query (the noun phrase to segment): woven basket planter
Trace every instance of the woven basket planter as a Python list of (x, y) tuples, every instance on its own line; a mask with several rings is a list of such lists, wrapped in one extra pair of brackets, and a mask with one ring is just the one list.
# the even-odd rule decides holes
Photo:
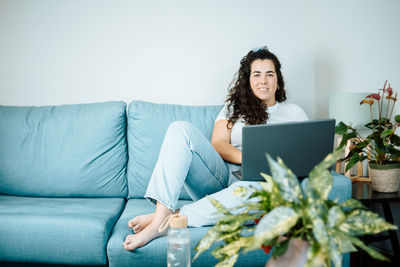
[(370, 179), (371, 177), (372, 188), (374, 191), (388, 193), (392, 192), (396, 192), (399, 190), (400, 174), (400, 163), (384, 165), (377, 165), (369, 162), (368, 168), (369, 174)]

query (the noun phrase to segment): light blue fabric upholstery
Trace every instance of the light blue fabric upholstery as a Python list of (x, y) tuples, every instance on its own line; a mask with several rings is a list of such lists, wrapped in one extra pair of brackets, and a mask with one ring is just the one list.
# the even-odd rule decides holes
[[(336, 200), (340, 203), (350, 198), (351, 198), (352, 192), (352, 185), (351, 180), (347, 177), (343, 175), (336, 172), (332, 171), (332, 175), (333, 183), (332, 189), (328, 197), (328, 199), (335, 201)], [(302, 185), (303, 189), (306, 184), (308, 184), (308, 178), (307, 178), (303, 180)]]
[(124, 198), (47, 198), (11, 196), (0, 195), (0, 261), (10, 261), (46, 263), (74, 264), (98, 265), (107, 263), (106, 246), (111, 230), (123, 210), (125, 202)]
[(123, 197), (127, 196), (126, 171), (127, 154), (126, 137), (126, 104), (122, 102), (106, 102), (102, 103), (57, 106), (31, 107), (0, 106), (0, 194), (46, 197)]
[[(129, 148), (128, 177), (129, 194), (128, 198), (143, 198), (153, 170), (157, 160), (161, 145), (168, 127), (173, 121), (189, 121), (194, 125), (210, 140), (214, 124), (214, 120), (223, 106), (186, 106), (178, 105), (160, 104), (138, 101), (134, 101), (129, 105), (128, 112), (128, 144)], [(185, 191), (182, 189), (181, 198), (190, 199)]]
[[(153, 267), (158, 266), (166, 266), (167, 254), (166, 247), (167, 237), (163, 237), (153, 240), (145, 246), (132, 251), (126, 251), (123, 247), (122, 243), (124, 242), (126, 236), (134, 232), (127, 227), (129, 220), (135, 216), (153, 212), (155, 208), (150, 203), (143, 199), (130, 199), (127, 203), (126, 208), (115, 226), (107, 247), (107, 253), (110, 267), (147, 266)], [(264, 266), (269, 257), (261, 249), (256, 251), (240, 256), (235, 266)], [(192, 267), (215, 266), (218, 261), (210, 254), (212, 249), (203, 253), (192, 263)], [(204, 234), (208, 231), (209, 227), (202, 227), (200, 228), (190, 228), (191, 247), (192, 259), (194, 255), (193, 249), (201, 239)], [(182, 200), (178, 202), (181, 205), (190, 201)]]

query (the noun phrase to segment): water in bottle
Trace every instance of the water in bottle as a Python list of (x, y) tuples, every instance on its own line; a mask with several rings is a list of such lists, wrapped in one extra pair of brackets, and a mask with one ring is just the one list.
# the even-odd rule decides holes
[(167, 267), (190, 267), (191, 262), (190, 251), (190, 239), (189, 232), (187, 228), (187, 220), (185, 216), (178, 216), (171, 218), (170, 227), (168, 231), (167, 257)]

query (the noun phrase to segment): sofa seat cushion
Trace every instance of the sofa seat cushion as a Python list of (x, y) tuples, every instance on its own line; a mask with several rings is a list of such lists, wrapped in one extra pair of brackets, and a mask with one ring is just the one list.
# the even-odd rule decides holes
[(125, 202), (124, 198), (38, 198), (14, 196), (0, 195), (0, 261), (13, 262), (28, 262), (62, 264), (101, 265), (107, 263), (106, 250), (106, 245), (113, 227), (122, 212)]
[[(127, 235), (134, 233), (128, 226), (128, 221), (135, 216), (154, 212), (154, 206), (144, 199), (129, 199), (125, 208), (112, 233), (107, 246), (107, 253), (109, 261), (109, 267), (148, 266), (167, 266), (167, 237), (161, 237), (153, 240), (145, 246), (132, 251), (124, 250), (123, 243)], [(260, 249), (240, 256), (235, 266), (264, 266), (269, 256)], [(210, 227), (202, 227), (200, 228), (190, 228), (191, 246), (191, 258), (195, 255), (193, 250), (196, 245), (201, 239)], [(215, 266), (218, 262), (210, 253), (212, 249), (202, 253), (199, 258), (192, 262), (192, 266)], [(181, 206), (186, 203), (190, 203), (190, 201), (184, 200), (180, 200), (177, 205)]]
[(126, 133), (126, 102), (104, 102), (100, 103), (53, 106), (32, 107), (0, 106), (0, 194), (45, 197), (127, 197), (126, 168), (127, 156)]
[[(158, 157), (161, 146), (166, 132), (170, 124), (175, 121), (188, 121), (198, 128), (208, 139), (211, 139), (214, 121), (223, 106), (187, 106), (181, 105), (161, 104), (139, 101), (134, 101), (129, 105), (128, 112), (128, 133), (127, 133), (129, 157), (127, 176), (128, 180), (129, 194), (128, 198), (142, 198), (145, 194), (148, 184)], [(181, 199), (190, 199), (183, 188), (181, 195)]]

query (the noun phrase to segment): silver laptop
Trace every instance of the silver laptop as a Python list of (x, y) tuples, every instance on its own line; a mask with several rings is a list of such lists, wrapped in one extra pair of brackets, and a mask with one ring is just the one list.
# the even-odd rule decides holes
[(308, 177), (309, 173), (315, 165), (322, 161), (327, 155), (333, 151), (334, 143), (335, 119), (329, 119), (325, 120), (315, 120), (266, 125), (243, 126), (242, 131), (242, 170), (232, 173), (241, 180), (254, 181), (264, 180), (260, 174), (262, 172), (271, 175), (265, 154), (268, 153), (274, 160), (278, 157), (282, 158), (287, 167), (291, 169), (298, 178)]

